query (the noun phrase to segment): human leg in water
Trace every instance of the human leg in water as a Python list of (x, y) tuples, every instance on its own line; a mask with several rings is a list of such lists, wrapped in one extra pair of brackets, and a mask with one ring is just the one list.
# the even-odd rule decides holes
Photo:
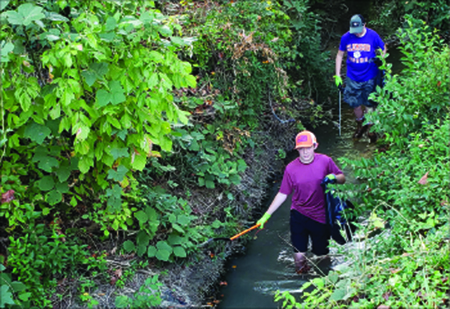
[(357, 106), (359, 107), (354, 108), (354, 112), (356, 120), (357, 126), (355, 133), (353, 134), (353, 138), (361, 138), (368, 128), (368, 124), (363, 126), (364, 119), (365, 121), (364, 111), (362, 108), (362, 106)]
[(303, 274), (307, 273), (310, 269), (311, 268), (308, 264), (308, 262), (305, 255), (306, 252), (296, 252), (298, 253), (294, 253), (294, 256), (295, 270), (297, 274)]

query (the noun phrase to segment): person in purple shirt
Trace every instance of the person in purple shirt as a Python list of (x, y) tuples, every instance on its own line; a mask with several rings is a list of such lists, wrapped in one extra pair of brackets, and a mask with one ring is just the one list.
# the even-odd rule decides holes
[[(357, 128), (353, 138), (361, 138), (365, 131), (369, 131), (372, 124), (362, 125), (364, 121), (364, 113), (373, 111), (376, 106), (368, 98), (370, 93), (374, 92), (377, 84), (378, 68), (375, 62), (378, 50), (384, 56), (386, 52), (385, 44), (377, 33), (373, 30), (365, 27), (365, 21), (363, 15), (357, 14), (352, 17), (350, 21), (350, 31), (344, 34), (341, 39), (339, 49), (336, 57), (335, 74), (334, 78), (337, 87), (341, 89), (343, 82), (341, 76), (341, 67), (344, 54), (347, 52), (347, 71), (346, 84), (343, 96), (344, 101), (354, 109), (357, 124)], [(376, 142), (376, 134), (368, 132), (368, 136), (371, 142)], [(362, 106), (366, 107), (363, 111)]]
[(263, 216), (258, 222), (261, 229), (271, 216), (284, 202), (291, 193), (292, 199), (290, 218), (291, 241), (294, 248), (294, 257), (296, 272), (301, 273), (305, 272), (309, 269), (305, 255), (308, 247), (309, 238), (311, 238), (312, 246), (312, 252), (318, 256), (327, 255), (329, 251), (328, 247), (330, 236), (330, 231), (326, 219), (325, 200), (324, 191), (321, 185), (322, 180), (327, 177), (340, 184), (345, 183), (345, 176), (330, 157), (314, 152), (318, 145), (316, 138), (312, 132), (308, 131), (302, 131), (296, 137), (296, 148), (299, 153), (299, 157), (287, 165), (284, 174), (280, 189), (268, 209)]

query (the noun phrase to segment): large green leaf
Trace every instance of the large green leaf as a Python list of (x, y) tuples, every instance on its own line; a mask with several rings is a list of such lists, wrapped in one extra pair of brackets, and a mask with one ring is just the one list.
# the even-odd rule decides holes
[(147, 246), (145, 245), (138, 245), (137, 250), (137, 254), (139, 257), (143, 256), (143, 255), (147, 250)]
[(85, 82), (91, 87), (95, 82), (97, 78), (97, 77), (96, 73), (90, 70), (86, 70), (82, 72), (81, 71), (81, 75), (85, 78)]
[(131, 252), (135, 250), (135, 247), (134, 243), (130, 240), (128, 240), (123, 243), (123, 245), (124, 249), (128, 252)]
[(78, 166), (81, 173), (85, 174), (89, 171), (91, 166), (93, 166), (93, 159), (87, 156), (82, 156), (79, 161), (79, 162)]
[(96, 94), (97, 104), (99, 107), (107, 106), (106, 105), (111, 102), (112, 98), (112, 94), (109, 92), (103, 89), (99, 89)]
[(105, 28), (104, 30), (108, 32), (115, 29), (117, 25), (116, 19), (114, 17), (110, 16), (111, 17), (108, 17), (105, 24)]
[(6, 8), (6, 7), (10, 2), (10, 0), (1, 0), (0, 3), (0, 11), (1, 11)]
[(115, 300), (115, 307), (118, 308), (128, 308), (129, 304), (131, 298), (130, 298), (126, 295), (119, 295), (121, 296), (117, 296)]
[(53, 190), (46, 194), (46, 200), (50, 205), (54, 205), (61, 202), (62, 200), (62, 196), (61, 192), (60, 192), (56, 190)]
[(112, 187), (112, 189), (107, 189), (106, 192), (106, 196), (112, 196), (110, 197), (120, 198), (122, 190), (120, 186), (116, 184), (115, 183)]
[(58, 21), (69, 22), (69, 19), (66, 17), (62, 15), (58, 14), (54, 12), (49, 12), (46, 17), (48, 19), (54, 21)]
[[(1, 61), (2, 63), (6, 63), (9, 62), (9, 54), (14, 48), (14, 44), (5, 41), (1, 41), (0, 43)], [(1, 0), (0, 2), (1, 4)]]
[(56, 159), (52, 157), (48, 156), (43, 156), (39, 162), (38, 167), (43, 170), (49, 173), (52, 172), (52, 168), (54, 167), (58, 167), (59, 165), (59, 161)]
[(108, 179), (112, 179), (116, 181), (121, 181), (123, 180), (125, 175), (128, 171), (128, 170), (125, 166), (121, 165), (117, 168), (117, 172), (112, 169), (111, 168), (108, 172)]
[(13, 295), (11, 291), (9, 291), (9, 287), (6, 285), (1, 285), (0, 288), (0, 308), (5, 308), (5, 305), (14, 305), (15, 303), (13, 299), (12, 298)]
[(39, 182), (39, 188), (43, 191), (49, 191), (53, 188), (55, 184), (54, 180), (52, 176), (44, 176)]
[(69, 177), (71, 173), (71, 169), (66, 163), (65, 165), (61, 164), (57, 170), (55, 171), (58, 178), (61, 183), (66, 181)]
[(160, 250), (164, 250), (169, 252), (170, 254), (172, 251), (172, 247), (165, 241), (159, 241), (156, 245), (157, 249)]
[(136, 213), (135, 212), (135, 217), (139, 220), (140, 224), (143, 224), (148, 221), (148, 217), (146, 213), (143, 211), (141, 210)]
[(51, 134), (51, 129), (43, 125), (34, 122), (30, 124), (25, 128), (24, 136), (29, 138), (39, 144), (42, 144), (45, 138)]
[(173, 251), (175, 256), (184, 258), (188, 255), (186, 255), (186, 251), (180, 246), (176, 246), (178, 247), (175, 247)]
[(134, 169), (141, 171), (145, 168), (147, 160), (146, 161), (146, 156), (145, 156), (141, 154), (136, 154), (135, 152), (134, 158), (133, 156), (131, 164)]
[(28, 26), (30, 24), (34, 21), (40, 20), (46, 16), (42, 13), (43, 9), (30, 3), (19, 5), (18, 12), (12, 11), (6, 11), (8, 20), (11, 24)]
[(158, 250), (153, 246), (149, 246), (148, 249), (147, 253), (148, 257), (155, 257), (156, 254)]
[(171, 234), (168, 238), (168, 242), (172, 245), (179, 245), (183, 243), (184, 242), (184, 238), (183, 238), (178, 235)]
[(15, 281), (11, 283), (11, 287), (12, 287), (15, 293), (21, 292), (27, 289), (27, 287), (24, 283), (16, 281)]
[(189, 224), (191, 220), (190, 219), (188, 216), (184, 215), (179, 215), (177, 218), (177, 223), (183, 226), (185, 226)]
[(157, 259), (164, 261), (168, 261), (170, 257), (171, 253), (171, 251), (165, 250), (158, 250), (156, 254)]
[(109, 85), (111, 93), (111, 103), (114, 105), (116, 105), (125, 101), (126, 99), (125, 95), (124, 94), (124, 90), (119, 81), (111, 81)]
[(140, 230), (138, 234), (136, 240), (138, 245), (148, 246), (150, 239), (150, 235), (148, 235), (148, 233), (143, 230)]
[(111, 156), (112, 155), (114, 160), (116, 160), (120, 157), (129, 157), (129, 152), (128, 154), (129, 148), (125, 147), (123, 148), (112, 148), (110, 152)]
[(69, 187), (67, 183), (68, 182), (63, 182), (65, 183), (57, 183), (55, 187), (56, 190), (61, 193), (68, 193), (69, 191)]

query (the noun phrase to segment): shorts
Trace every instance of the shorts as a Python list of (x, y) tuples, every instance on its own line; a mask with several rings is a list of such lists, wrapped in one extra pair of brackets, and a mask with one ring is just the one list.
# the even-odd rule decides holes
[(291, 210), (290, 218), (291, 240), (292, 244), (294, 247), (294, 252), (307, 252), (309, 239), (311, 237), (312, 247), (312, 252), (318, 256), (329, 254), (329, 248), (328, 248), (330, 236), (330, 230), (329, 225), (318, 222), (306, 216), (295, 210)]
[(362, 105), (369, 107), (376, 107), (377, 104), (374, 102), (369, 100), (368, 98), (371, 93), (375, 91), (376, 83), (376, 78), (366, 81), (362, 82), (358, 82), (354, 81), (347, 77), (346, 80), (346, 85), (344, 90), (343, 99), (350, 107), (354, 108), (358, 107)]

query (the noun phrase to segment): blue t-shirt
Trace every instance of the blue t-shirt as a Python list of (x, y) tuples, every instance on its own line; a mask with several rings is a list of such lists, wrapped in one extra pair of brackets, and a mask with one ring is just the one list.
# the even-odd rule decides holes
[(340, 43), (339, 50), (343, 51), (347, 51), (347, 76), (352, 80), (359, 82), (367, 81), (374, 78), (377, 75), (378, 69), (373, 60), (376, 56), (376, 51), (380, 48), (384, 51), (385, 46), (379, 35), (373, 29), (366, 28), (367, 32), (363, 37), (358, 37), (355, 35), (348, 32), (343, 35)]

